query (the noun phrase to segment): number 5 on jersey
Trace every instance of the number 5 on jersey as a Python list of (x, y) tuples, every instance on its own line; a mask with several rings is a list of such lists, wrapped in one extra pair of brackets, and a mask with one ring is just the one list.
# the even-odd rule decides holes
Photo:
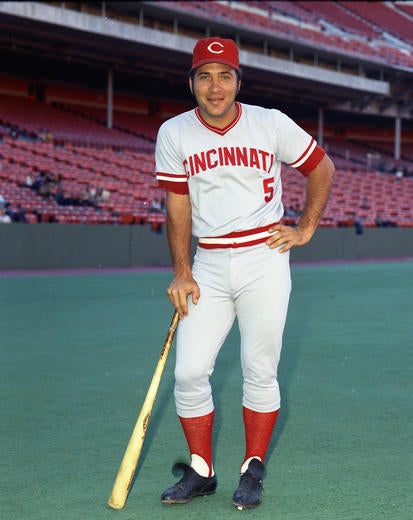
[(267, 178), (263, 180), (263, 184), (265, 196), (264, 199), (266, 203), (270, 202), (274, 195), (274, 177), (270, 177), (272, 178)]

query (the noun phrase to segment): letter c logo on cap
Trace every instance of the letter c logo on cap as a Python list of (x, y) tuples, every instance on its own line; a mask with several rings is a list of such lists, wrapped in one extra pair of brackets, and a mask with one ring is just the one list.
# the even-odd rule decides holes
[[(216, 54), (220, 54), (224, 52), (223, 47), (224, 47), (223, 44), (220, 43), (215, 41), (208, 45), (207, 49), (212, 53)], [(212, 47), (214, 46), (218, 46), (219, 48), (220, 49), (216, 50)]]

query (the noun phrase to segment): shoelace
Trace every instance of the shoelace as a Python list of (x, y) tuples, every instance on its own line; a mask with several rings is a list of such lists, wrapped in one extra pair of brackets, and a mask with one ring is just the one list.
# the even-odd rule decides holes
[(257, 484), (260, 488), (262, 485), (262, 479), (258, 478), (248, 471), (241, 476), (241, 482), (239, 488), (241, 490), (244, 492), (248, 493), (252, 491), (256, 491)]
[(183, 471), (184, 472), (182, 477), (175, 485), (175, 487), (180, 489), (184, 491), (188, 491), (188, 479), (190, 472), (190, 467), (184, 464), (177, 464), (175, 468), (173, 469), (179, 469)]
[(193, 483), (190, 479), (190, 476), (192, 472), (191, 467), (187, 465), (184, 463), (178, 463), (174, 466), (174, 470), (182, 470), (184, 473), (181, 479), (176, 483), (174, 487), (179, 489), (187, 493), (190, 489)]

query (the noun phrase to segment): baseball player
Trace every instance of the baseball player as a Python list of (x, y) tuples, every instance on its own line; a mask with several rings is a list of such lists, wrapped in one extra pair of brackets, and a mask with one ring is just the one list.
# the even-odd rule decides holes
[[(165, 122), (159, 130), (156, 146), (156, 172), (159, 185), (167, 191), (167, 232), (175, 276), (167, 289), (168, 297), (179, 313), (174, 393), (177, 411), (189, 449), (190, 465), (180, 463), (174, 468), (183, 472), (182, 479), (162, 494), (161, 501), (166, 504), (186, 503), (197, 496), (213, 494), (218, 486), (213, 464), (212, 441), (214, 406), (210, 379), (217, 356), (237, 316), (241, 339), (240, 352), (243, 380), (242, 410), (245, 429), (245, 455), (240, 465), (239, 484), (232, 497), (233, 504), (240, 509), (257, 507), (261, 502), (265, 457), (281, 404), (277, 374), (291, 285), (289, 262), (289, 249), (308, 243), (317, 227), (328, 199), (335, 169), (329, 157), (310, 135), (280, 111), (240, 103), (235, 100), (241, 85), (238, 48), (232, 40), (214, 37), (199, 40), (195, 46), (189, 77), (189, 88), (198, 106)], [(281, 162), (293, 167), (307, 178), (306, 202), (297, 228), (283, 225), (282, 191), (280, 174)], [(199, 239), (192, 266), (190, 255), (191, 234)]]

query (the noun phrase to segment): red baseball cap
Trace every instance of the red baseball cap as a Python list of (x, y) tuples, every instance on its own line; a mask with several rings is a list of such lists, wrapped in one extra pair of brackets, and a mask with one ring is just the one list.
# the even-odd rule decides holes
[(232, 67), (237, 70), (239, 70), (239, 54), (238, 49), (235, 43), (232, 39), (224, 39), (217, 37), (212, 37), (199, 40), (196, 44), (193, 51), (193, 57), (191, 71), (207, 63), (222, 63)]

